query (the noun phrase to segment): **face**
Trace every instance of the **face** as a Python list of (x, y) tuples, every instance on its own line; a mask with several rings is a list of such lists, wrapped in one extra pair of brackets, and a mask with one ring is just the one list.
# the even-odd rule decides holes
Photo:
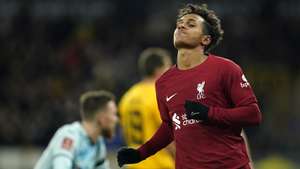
[(99, 112), (97, 117), (98, 123), (100, 126), (102, 130), (102, 134), (104, 137), (111, 138), (113, 137), (116, 125), (118, 121), (117, 112), (117, 107), (115, 102), (113, 101), (109, 101), (107, 104), (106, 108), (100, 112)]
[(203, 26), (204, 20), (201, 16), (194, 14), (187, 14), (177, 20), (175, 32), (174, 30), (174, 45), (177, 49), (182, 48), (194, 48), (200, 45), (207, 45), (207, 40), (211, 40), (209, 35), (204, 35), (203, 30)]

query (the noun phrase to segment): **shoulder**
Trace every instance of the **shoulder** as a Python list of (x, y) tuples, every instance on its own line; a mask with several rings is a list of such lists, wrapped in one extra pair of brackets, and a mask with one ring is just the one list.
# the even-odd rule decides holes
[(137, 93), (140, 94), (141, 90), (143, 90), (145, 87), (139, 82), (134, 84), (124, 93), (124, 96), (123, 94), (122, 99), (126, 99), (131, 97), (137, 94)]
[(157, 87), (161, 85), (171, 77), (175, 74), (176, 69), (176, 65), (174, 65), (165, 72), (157, 79), (155, 85), (156, 83), (156, 87)]
[(137, 94), (138, 86), (139, 85), (135, 84), (132, 86), (126, 91), (125, 92), (121, 97), (119, 105), (125, 104), (125, 103), (129, 102), (129, 101), (136, 92)]
[(58, 129), (54, 137), (55, 140), (59, 142), (64, 141), (66, 141), (71, 142), (75, 144), (80, 138), (80, 134), (81, 130), (79, 122), (75, 122), (68, 124), (64, 125)]
[(138, 100), (142, 99), (145, 94), (149, 93), (149, 87), (148, 87), (142, 83), (140, 82), (138, 83), (137, 83), (132, 86), (125, 92), (121, 98), (120, 103), (120, 105), (124, 104), (128, 104), (133, 100)]
[(210, 55), (211, 59), (213, 62), (214, 63), (222, 65), (231, 67), (231, 66), (235, 67), (239, 67), (239, 65), (232, 60), (227, 58), (215, 55)]
[(121, 98), (120, 102), (119, 103), (119, 112), (122, 114), (127, 114), (128, 111), (135, 109), (142, 111), (146, 109), (142, 107), (146, 107), (148, 108), (154, 104), (156, 104), (155, 86), (154, 83), (150, 83), (140, 82), (131, 87)]
[(219, 70), (220, 68), (220, 71), (225, 72), (223, 73), (230, 72), (237, 72), (241, 71), (241, 69), (239, 65), (233, 61), (227, 58), (214, 55), (210, 55), (212, 61), (211, 63), (215, 64), (216, 68), (217, 66)]
[(79, 122), (74, 122), (72, 123), (66, 124), (59, 128), (57, 132), (57, 134), (62, 135), (69, 135), (76, 136), (78, 134), (79, 126), (77, 125), (80, 125)]
[(73, 156), (72, 155), (77, 148), (80, 143), (80, 133), (82, 132), (82, 128), (80, 128), (80, 123), (78, 122), (72, 122), (74, 123), (67, 124), (58, 129), (51, 141), (50, 146), (52, 150), (53, 155), (62, 154), (60, 153), (65, 154), (69, 156)]

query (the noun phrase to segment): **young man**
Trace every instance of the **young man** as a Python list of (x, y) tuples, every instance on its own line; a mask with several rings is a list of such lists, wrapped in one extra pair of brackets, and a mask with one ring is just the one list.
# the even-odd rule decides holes
[(118, 161), (120, 166), (131, 163), (136, 163), (149, 157), (174, 140), (176, 145), (176, 169), (249, 169), (249, 157), (247, 156), (245, 143), (241, 135), (242, 127), (257, 125), (261, 122), (262, 117), (254, 94), (251, 87), (241, 69), (238, 65), (227, 59), (207, 53), (216, 46), (222, 38), (223, 32), (220, 25), (220, 21), (212, 10), (208, 10), (206, 5), (197, 5), (189, 4), (180, 10), (174, 35), (174, 46), (178, 49), (177, 60), (177, 65), (172, 67), (157, 80), (156, 85), (156, 91), (159, 109), (163, 123), (152, 138), (146, 143), (137, 149), (127, 148), (121, 149), (118, 153)]
[[(127, 146), (136, 148), (140, 146), (144, 143), (151, 138), (162, 122), (161, 123), (160, 115), (157, 104), (155, 93), (155, 82), (166, 70), (170, 68), (171, 64), (171, 58), (169, 52), (163, 49), (159, 48), (149, 48), (143, 51), (138, 61), (139, 72), (142, 74), (143, 78), (141, 81), (135, 84), (125, 93), (120, 102), (119, 111), (120, 109), (121, 124), (123, 131), (124, 137), (126, 141)], [(173, 157), (175, 153), (174, 150), (175, 149), (174, 145), (170, 145), (165, 149), (160, 151), (155, 155), (138, 164), (130, 165), (129, 164), (128, 169), (174, 169), (174, 161)]]
[(109, 169), (109, 162), (106, 158), (106, 149), (104, 141), (104, 137), (109, 138), (113, 137), (114, 130), (118, 119), (116, 114), (117, 110), (114, 97), (112, 94), (106, 91), (91, 91), (83, 94), (80, 98), (80, 105), (82, 121), (80, 122), (76, 122), (62, 126), (55, 134), (51, 140), (48, 146), (37, 163), (34, 169)]

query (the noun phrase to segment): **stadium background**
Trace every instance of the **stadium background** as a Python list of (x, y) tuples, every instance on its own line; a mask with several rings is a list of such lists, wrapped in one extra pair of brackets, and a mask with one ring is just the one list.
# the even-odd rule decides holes
[[(258, 169), (267, 169), (264, 162), (268, 161), (272, 163), (279, 162), (285, 166), (280, 169), (296, 168), (300, 161), (300, 114), (299, 110), (300, 100), (300, 75), (298, 49), (298, 41), (300, 37), (300, 1), (292, 0), (262, 0), (258, 1), (232, 0), (191, 1), (169, 0), (164, 1), (160, 0), (43, 0), (0, 0), (0, 151), (0, 169), (30, 169), (33, 165), (57, 128), (65, 123), (78, 120), (78, 96), (84, 91), (91, 89), (107, 89), (113, 91), (119, 98), (135, 82), (139, 80), (136, 66), (137, 58), (140, 52), (147, 47), (154, 46), (168, 48), (172, 53), (175, 62), (176, 52), (172, 45), (172, 36), (175, 25), (177, 9), (187, 2), (207, 3), (220, 16), (225, 33), (224, 39), (214, 53), (227, 57), (239, 63), (246, 73), (260, 102), (263, 114), (263, 124), (259, 127), (247, 128), (252, 153)], [(109, 143), (110, 157), (115, 167), (114, 151), (123, 143), (118, 129), (118, 136)]]

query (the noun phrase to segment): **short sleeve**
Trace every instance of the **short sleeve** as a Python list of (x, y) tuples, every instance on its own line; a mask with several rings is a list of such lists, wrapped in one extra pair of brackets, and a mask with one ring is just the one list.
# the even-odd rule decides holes
[(51, 145), (52, 150), (52, 154), (54, 158), (61, 156), (64, 156), (70, 159), (71, 160), (73, 159), (75, 150), (75, 145), (76, 137), (73, 135), (68, 131), (64, 130), (59, 130), (57, 134), (54, 136), (53, 145)]
[(224, 68), (225, 68), (223, 76), (223, 80), (225, 88), (225, 91), (234, 106), (241, 106), (246, 105), (257, 102), (257, 100), (255, 96), (251, 86), (241, 68), (236, 64), (232, 62), (228, 62)]
[(51, 169), (72, 169), (72, 161), (68, 158), (64, 156), (57, 156), (57, 157), (53, 159), (53, 165), (52, 163), (53, 168)]

